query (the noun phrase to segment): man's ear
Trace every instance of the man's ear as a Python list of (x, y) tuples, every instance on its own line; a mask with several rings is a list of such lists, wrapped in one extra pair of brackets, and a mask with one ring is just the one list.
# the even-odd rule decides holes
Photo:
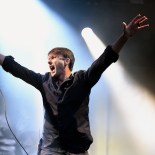
[(70, 64), (70, 59), (68, 58), (65, 59), (65, 64), (68, 65)]

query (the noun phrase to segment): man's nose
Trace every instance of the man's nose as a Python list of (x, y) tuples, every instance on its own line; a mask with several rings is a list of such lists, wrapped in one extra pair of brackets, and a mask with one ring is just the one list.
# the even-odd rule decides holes
[(53, 63), (50, 61), (48, 61), (48, 64), (51, 65)]

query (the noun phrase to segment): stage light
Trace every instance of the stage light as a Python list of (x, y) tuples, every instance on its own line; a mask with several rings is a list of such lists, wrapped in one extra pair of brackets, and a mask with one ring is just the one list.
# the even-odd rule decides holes
[(91, 52), (91, 55), (94, 56), (92, 57), (96, 59), (103, 51), (105, 48), (105, 46), (102, 42), (95, 34), (91, 28), (87, 27), (83, 29), (81, 33), (81, 34), (85, 41), (88, 47)]
[[(132, 141), (132, 143), (135, 148), (136, 149), (132, 151), (137, 151), (139, 154), (144, 155), (150, 154), (153, 155), (155, 151), (154, 149), (155, 139), (155, 104), (154, 106), (155, 101), (155, 97), (150, 94), (146, 89), (136, 83), (122, 65), (119, 60), (114, 64), (113, 64), (104, 72), (102, 76), (106, 81), (111, 89), (111, 96), (114, 103), (110, 103), (116, 106), (119, 110), (120, 114), (122, 117), (122, 122), (126, 127), (129, 134), (127, 137), (129, 137), (129, 141)], [(96, 59), (101, 55), (105, 48), (105, 46), (102, 42), (90, 28), (84, 28), (81, 33), (82, 36), (88, 47), (93, 58)], [(119, 144), (117, 143), (117, 150), (119, 154), (123, 154), (123, 150), (129, 153), (132, 154), (131, 150), (127, 150), (129, 146), (125, 146), (126, 150), (123, 147), (121, 151), (121, 143)], [(111, 145), (115, 140), (120, 143), (120, 139), (115, 139), (115, 135), (110, 132), (110, 139)], [(115, 155), (116, 151), (110, 144), (106, 152), (110, 152)], [(97, 149), (96, 155), (100, 155), (104, 153), (98, 150)], [(125, 141), (128, 141), (128, 139), (123, 139), (122, 145), (125, 145)], [(100, 138), (101, 133), (98, 133), (94, 136)], [(110, 131), (114, 130), (118, 128), (116, 125), (113, 129), (109, 129)], [(107, 119), (111, 121), (113, 119)], [(122, 128), (122, 134), (124, 131)], [(119, 152), (118, 148), (120, 148)]]

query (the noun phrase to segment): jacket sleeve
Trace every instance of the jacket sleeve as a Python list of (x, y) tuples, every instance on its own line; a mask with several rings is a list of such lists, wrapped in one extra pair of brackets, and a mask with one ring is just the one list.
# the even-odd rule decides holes
[(112, 63), (117, 61), (119, 57), (119, 55), (115, 52), (113, 51), (111, 46), (109, 45), (98, 59), (95, 60), (85, 73), (85, 77), (91, 87), (95, 85), (98, 81), (100, 78), (102, 74)]
[(6, 56), (2, 65), (2, 67), (5, 71), (10, 73), (14, 76), (21, 79), (31, 85), (38, 89), (42, 88), (41, 87), (42, 81), (41, 83), (42, 79), (42, 75), (38, 73), (33, 72), (35, 71), (30, 70), (25, 67), (21, 66), (20, 64), (13, 60), (15, 59), (11, 56)]

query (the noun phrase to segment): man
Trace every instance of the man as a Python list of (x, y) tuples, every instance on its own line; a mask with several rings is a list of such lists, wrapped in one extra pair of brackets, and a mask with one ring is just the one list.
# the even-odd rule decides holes
[(123, 32), (116, 42), (108, 46), (100, 57), (85, 71), (81, 70), (73, 74), (72, 73), (74, 62), (74, 57), (73, 52), (66, 48), (55, 48), (49, 52), (48, 57), (48, 62), (50, 71), (43, 75), (36, 73), (22, 66), (14, 61), (13, 57), (9, 56), (0, 55), (0, 63), (5, 71), (10, 72), (14, 76), (20, 78), (26, 82), (32, 85), (41, 92), (42, 97), (45, 110), (45, 114), (44, 116), (45, 120), (44, 125), (43, 136), (39, 144), (38, 155), (88, 155), (88, 150), (93, 140), (91, 135), (89, 123), (88, 111), (89, 97), (91, 89), (97, 82), (100, 78), (102, 74), (105, 70), (111, 63), (116, 62), (118, 58), (118, 54), (122, 48), (129, 38), (133, 36), (140, 30), (149, 26), (149, 25), (143, 23), (148, 19), (145, 16), (137, 15), (129, 24), (123, 23)]

